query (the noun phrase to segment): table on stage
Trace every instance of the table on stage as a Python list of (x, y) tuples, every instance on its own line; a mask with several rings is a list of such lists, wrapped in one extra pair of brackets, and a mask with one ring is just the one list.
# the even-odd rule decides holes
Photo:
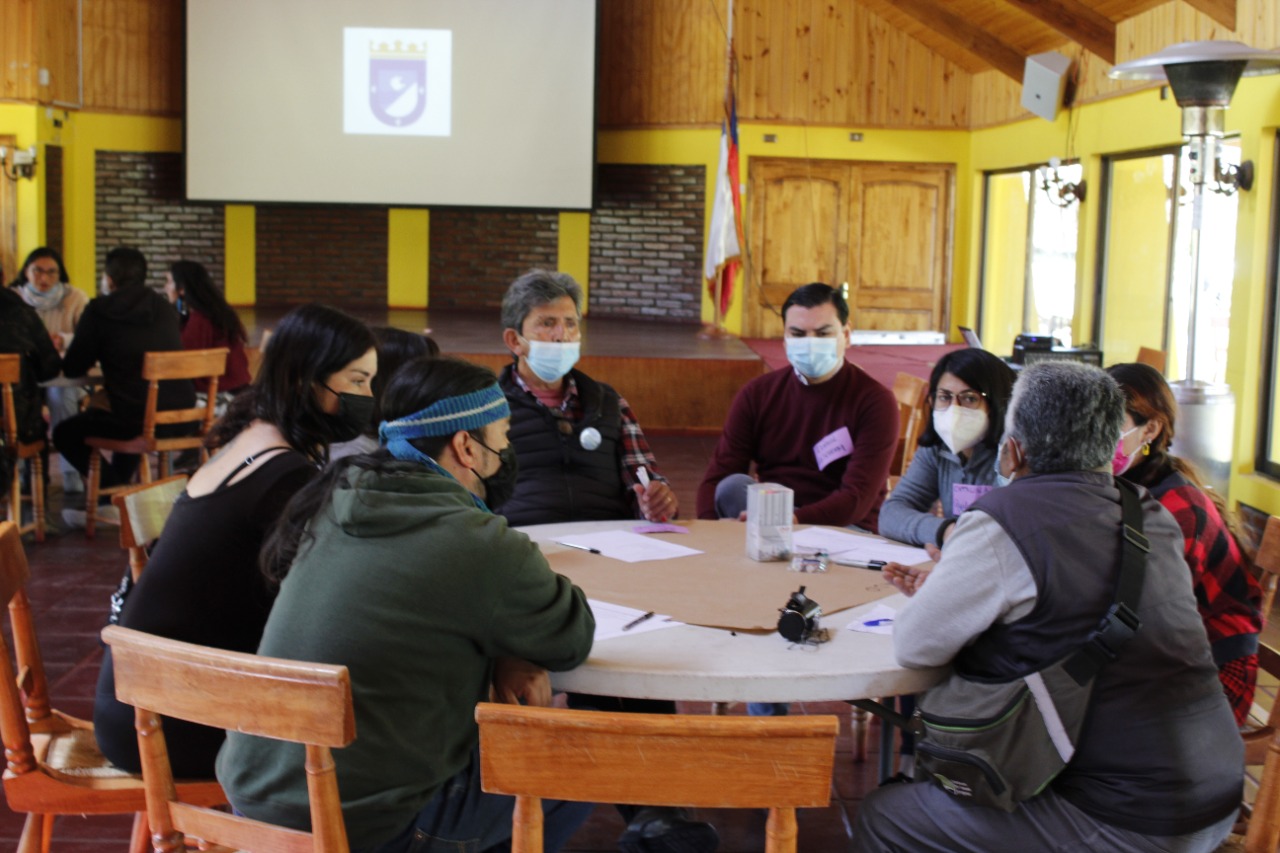
[[(690, 534), (662, 534), (662, 539), (708, 553), (667, 560), (626, 564), (556, 544), (559, 539), (590, 532), (632, 530), (636, 520), (539, 525), (519, 528), (539, 544), (554, 569), (572, 578), (591, 598), (606, 601), (596, 575), (602, 565), (612, 569), (610, 584), (632, 576), (637, 586), (654, 585), (655, 576), (680, 588), (668, 591), (679, 596), (708, 594), (699, 576), (714, 571), (722, 582), (726, 570), (741, 571), (742, 583), (723, 583), (712, 593), (727, 603), (771, 589), (778, 591), (765, 602), (776, 625), (776, 611), (786, 603), (789, 592), (805, 584), (823, 609), (821, 625), (829, 630), (829, 641), (819, 645), (793, 645), (776, 632), (733, 630), (689, 624), (603, 640), (594, 647), (586, 663), (571, 671), (551, 674), (556, 690), (625, 697), (718, 702), (775, 702), (840, 701), (917, 693), (939, 681), (946, 669), (905, 669), (895, 662), (891, 636), (845, 629), (854, 618), (881, 603), (900, 608), (906, 599), (889, 587), (869, 594), (877, 599), (832, 614), (817, 589), (829, 575), (833, 582), (848, 574), (867, 586), (878, 580), (866, 570), (832, 565), (827, 575), (791, 572), (784, 562), (760, 563), (745, 557), (745, 525), (735, 521), (678, 522), (690, 529)], [(632, 601), (634, 606), (661, 613), (670, 611)], [(742, 602), (759, 610), (759, 601)], [(882, 772), (889, 756), (882, 753)]]

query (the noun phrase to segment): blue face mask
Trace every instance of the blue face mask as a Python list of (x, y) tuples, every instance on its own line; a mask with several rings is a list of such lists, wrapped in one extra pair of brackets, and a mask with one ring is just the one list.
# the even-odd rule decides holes
[(808, 379), (820, 379), (833, 371), (840, 363), (836, 337), (788, 337), (784, 339), (787, 358), (796, 371)]
[(995, 477), (994, 485), (998, 488), (1008, 486), (1013, 480), (1013, 478), (1004, 476), (1001, 471), (1000, 462), (1005, 446), (1005, 439), (1002, 438), (999, 444), (993, 465)]
[(560, 380), (579, 360), (580, 342), (548, 342), (536, 340), (529, 340), (529, 353), (525, 358), (531, 370), (545, 382), (554, 382)]

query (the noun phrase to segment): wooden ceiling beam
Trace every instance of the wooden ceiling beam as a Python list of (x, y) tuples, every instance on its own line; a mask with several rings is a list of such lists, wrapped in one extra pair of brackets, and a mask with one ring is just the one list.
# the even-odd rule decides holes
[[(1111, 64), (1115, 64), (1116, 27), (1113, 22), (1079, 0), (1003, 0), (1007, 3), (1027, 13)], [(1226, 0), (1234, 5), (1235, 0)]]
[(1184, 0), (1187, 4), (1216, 21), (1233, 32), (1236, 28), (1237, 16), (1237, 0)]
[(1022, 81), (1025, 65), (1025, 55), (995, 37), (990, 33), (972, 24), (933, 0), (894, 0), (894, 7), (940, 35), (981, 59), (995, 69), (1018, 82)]

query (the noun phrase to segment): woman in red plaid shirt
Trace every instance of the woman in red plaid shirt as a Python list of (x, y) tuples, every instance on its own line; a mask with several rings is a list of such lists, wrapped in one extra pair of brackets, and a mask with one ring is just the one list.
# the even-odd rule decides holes
[(1235, 534), (1222, 496), (1206, 490), (1192, 465), (1167, 452), (1174, 435), (1176, 402), (1162, 374), (1146, 364), (1131, 363), (1112, 366), (1108, 370), (1127, 397), (1127, 412), (1113, 463), (1116, 474), (1148, 488), (1177, 521), (1184, 535), (1184, 557), (1192, 573), (1194, 590), (1223, 686), (1239, 725), (1245, 724), (1253, 698), (1256, 684), (1258, 636), (1262, 628), (1261, 591)]

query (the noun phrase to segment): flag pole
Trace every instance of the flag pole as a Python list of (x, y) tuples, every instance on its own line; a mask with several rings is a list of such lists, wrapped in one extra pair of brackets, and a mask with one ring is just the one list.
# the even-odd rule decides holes
[[(733, 263), (727, 263), (716, 271), (713, 284), (713, 324), (709, 327), (704, 326), (698, 337), (705, 339), (723, 338), (732, 336), (724, 327), (724, 317), (722, 311), (724, 280), (725, 274), (733, 274)], [(726, 0), (727, 5), (725, 94), (723, 100), (724, 112), (723, 127), (728, 128), (732, 120), (730, 104), (733, 96), (733, 32), (734, 0)]]

